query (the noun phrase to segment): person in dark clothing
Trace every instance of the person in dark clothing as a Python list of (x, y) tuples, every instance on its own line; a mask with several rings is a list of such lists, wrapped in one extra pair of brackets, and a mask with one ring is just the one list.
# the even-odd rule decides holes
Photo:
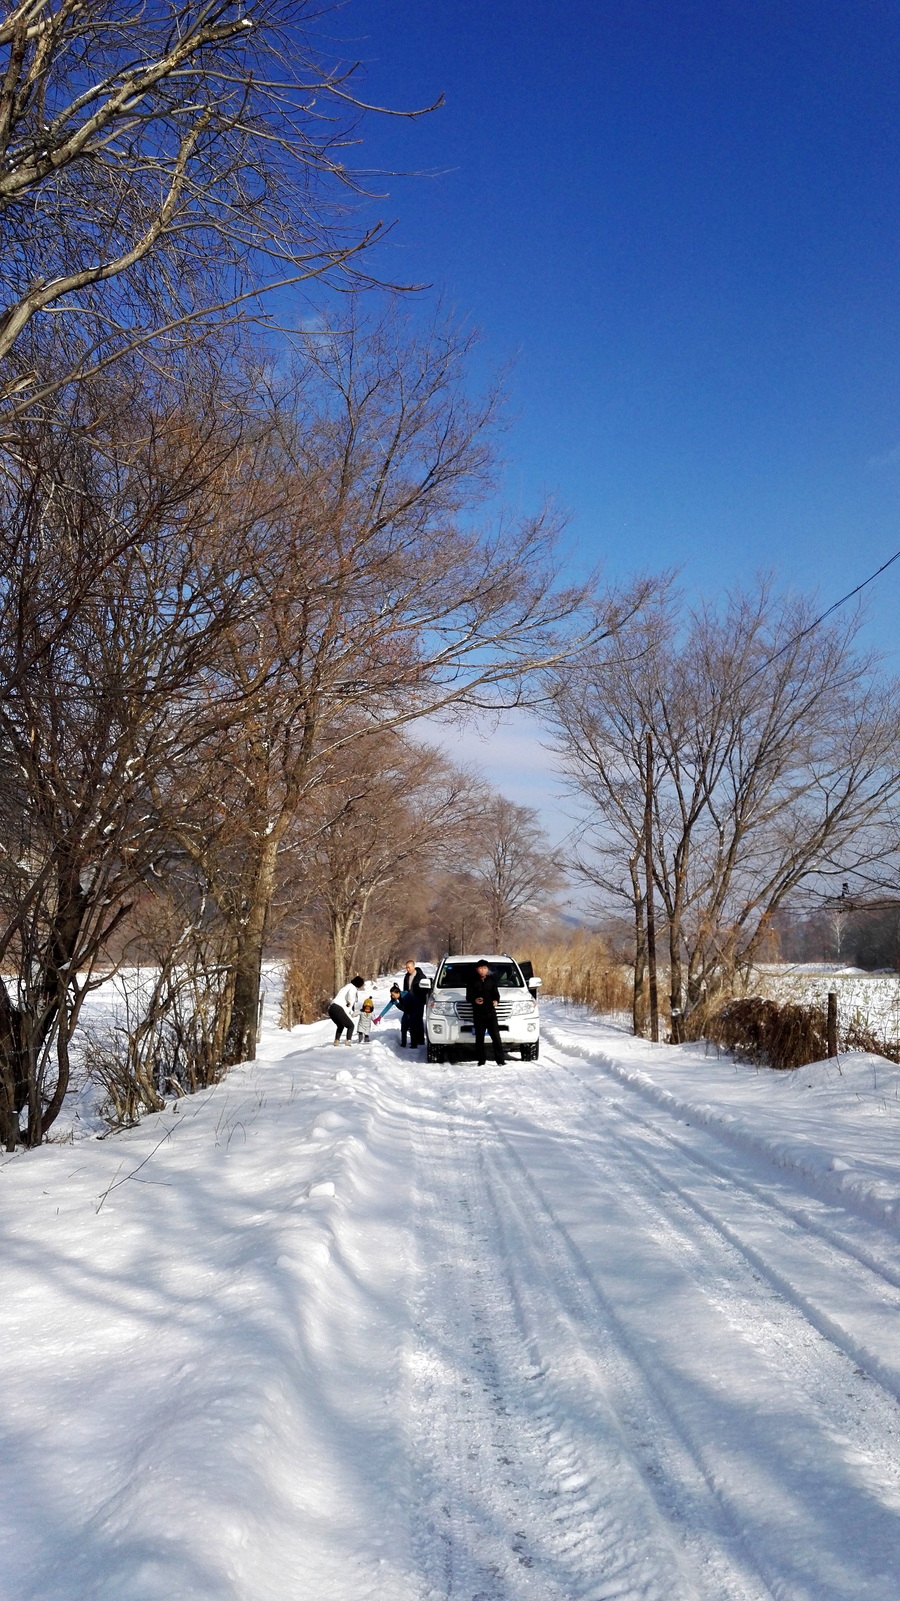
[(505, 1059), (497, 1018), (496, 1008), (499, 997), (499, 988), (487, 961), (477, 964), (476, 975), (466, 986), (466, 1000), (471, 1003), (478, 1061), (478, 1065), (485, 1065), (485, 1033), (489, 1034), (494, 1050), (497, 1065), (504, 1065)]
[(382, 1013), (375, 1017), (374, 1022), (379, 1024), (388, 1011), (393, 1007), (397, 1009), (400, 1017), (400, 1044), (406, 1047), (409, 1024), (409, 1015), (411, 1004), (411, 997), (409, 993), (403, 994), (397, 984), (392, 984), (390, 990), (390, 998)]
[(407, 1030), (409, 1035), (409, 1043), (412, 1048), (424, 1045), (424, 1013), (427, 997), (427, 992), (422, 991), (420, 987), (424, 974), (413, 959), (408, 959), (405, 966), (401, 1004), (401, 1045), (405, 1045)]

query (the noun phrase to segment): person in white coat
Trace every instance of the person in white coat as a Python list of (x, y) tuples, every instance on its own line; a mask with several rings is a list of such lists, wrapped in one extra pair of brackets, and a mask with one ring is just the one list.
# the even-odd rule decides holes
[(357, 976), (340, 989), (328, 1007), (328, 1015), (335, 1024), (336, 1032), (333, 1043), (336, 1047), (340, 1042), (342, 1035), (346, 1032), (346, 1045), (352, 1045), (355, 1026), (355, 1021), (359, 1013), (361, 1000), (366, 981), (361, 976)]

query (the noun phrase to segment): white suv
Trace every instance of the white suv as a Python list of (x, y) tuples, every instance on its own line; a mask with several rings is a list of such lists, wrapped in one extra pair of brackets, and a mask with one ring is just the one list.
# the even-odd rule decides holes
[(478, 964), (486, 962), (498, 984), (499, 998), (496, 1010), (499, 1030), (505, 1050), (518, 1049), (523, 1061), (538, 1059), (540, 1026), (536, 993), (542, 981), (530, 975), (526, 978), (519, 964), (506, 954), (486, 956), (472, 955), (448, 955), (441, 961), (433, 982), (426, 980), (421, 987), (429, 989), (425, 1018), (428, 1062), (443, 1062), (452, 1050), (475, 1046), (471, 1005), (465, 999), (466, 986), (476, 977)]

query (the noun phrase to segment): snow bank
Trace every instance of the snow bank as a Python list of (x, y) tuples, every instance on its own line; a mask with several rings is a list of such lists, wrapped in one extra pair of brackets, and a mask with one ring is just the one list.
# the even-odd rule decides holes
[(637, 1039), (578, 1010), (552, 1002), (544, 1008), (543, 1033), (552, 1042), (610, 1074), (685, 1121), (706, 1125), (737, 1147), (765, 1156), (781, 1168), (796, 1171), (822, 1196), (839, 1197), (844, 1205), (900, 1233), (900, 1175), (897, 1154), (900, 1131), (900, 1067), (878, 1056), (855, 1052), (786, 1073), (755, 1067), (698, 1045), (671, 1047)]
[(393, 1561), (405, 1572), (404, 1455), (392, 1420), (408, 1208), (371, 1133), (380, 1090), (361, 1048), (332, 1050), (330, 1024), (283, 1032), (267, 1028), (259, 1062), (233, 1070), (222, 1084), (112, 1138), (45, 1147), (0, 1163), (4, 1288), (0, 1330), (6, 1367), (0, 1453), (0, 1596), (14, 1601), (271, 1601), (307, 1594), (311, 1567), (318, 1595), (366, 1597), (375, 1581), (389, 1594)]
[[(576, 1011), (548, 1003), (544, 1060), (502, 1068), (436, 1067), (397, 1047), (393, 1016), (366, 1046), (333, 1048), (328, 1022), (285, 1033), (266, 1023), (259, 1060), (129, 1132), (0, 1159), (0, 1231), (5, 1269), (0, 1321), (4, 1404), (0, 1437), (0, 1601), (436, 1601), (442, 1596), (564, 1601), (615, 1594), (629, 1601), (754, 1601), (777, 1594), (799, 1601), (892, 1601), (898, 1544), (896, 1317), (900, 1298), (893, 1242), (870, 1218), (897, 1228), (898, 1069), (866, 1056), (779, 1076), (690, 1048), (654, 1047)], [(816, 1216), (815, 1187), (839, 1202), (841, 1218)]]

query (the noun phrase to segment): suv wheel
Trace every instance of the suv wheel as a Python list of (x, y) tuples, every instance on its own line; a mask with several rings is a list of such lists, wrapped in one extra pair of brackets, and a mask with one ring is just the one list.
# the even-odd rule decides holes
[(433, 1044), (427, 1041), (426, 1056), (427, 1062), (436, 1064), (440, 1064), (444, 1062), (445, 1058), (444, 1048)]

